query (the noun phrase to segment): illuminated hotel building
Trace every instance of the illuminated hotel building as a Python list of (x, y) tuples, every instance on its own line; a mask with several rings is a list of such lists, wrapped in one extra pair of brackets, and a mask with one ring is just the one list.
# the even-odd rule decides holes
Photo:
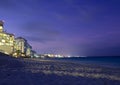
[(12, 34), (8, 33), (4, 31), (4, 22), (2, 21), (0, 21), (0, 52), (10, 55), (14, 56), (15, 57), (31, 57), (33, 54), (32, 50), (32, 46), (30, 46), (30, 45), (27, 41), (27, 40), (21, 37), (14, 38), (16, 37)]
[(31, 51), (32, 47), (27, 43), (27, 40), (21, 37), (19, 37), (15, 39), (15, 45), (14, 49), (15, 47), (15, 52), (18, 54), (17, 52), (19, 51), (19, 55), (14, 55), (16, 56), (20, 57), (18, 56), (25, 57), (30, 57), (31, 55)]
[(3, 21), (0, 21), (0, 52), (2, 52), (6, 54), (12, 55), (14, 51), (14, 35), (6, 32), (4, 30), (4, 25), (3, 27), (4, 23)]
[(24, 44), (26, 41), (24, 38), (20, 37), (17, 38), (15, 38), (15, 45), (14, 49), (15, 47), (15, 52), (18, 53), (19, 50), (19, 55), (17, 54), (17, 56), (21, 56), (25, 56), (25, 52), (24, 54), (25, 50), (24, 47), (25, 49)]

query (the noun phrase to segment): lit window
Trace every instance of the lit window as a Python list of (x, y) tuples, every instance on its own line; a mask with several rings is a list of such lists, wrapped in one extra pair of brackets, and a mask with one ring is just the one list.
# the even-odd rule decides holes
[(0, 25), (0, 29), (3, 29), (2, 25), (1, 27)]
[(9, 39), (8, 35), (7, 38), (8, 39)]
[(0, 45), (4, 45), (1, 41), (0, 44)]
[(2, 42), (5, 42), (4, 38), (3, 40), (2, 38)]
[(13, 43), (13, 41), (10, 41), (10, 43)]
[(10, 45), (13, 45), (13, 43), (10, 43)]
[(7, 42), (6, 45), (9, 45)]

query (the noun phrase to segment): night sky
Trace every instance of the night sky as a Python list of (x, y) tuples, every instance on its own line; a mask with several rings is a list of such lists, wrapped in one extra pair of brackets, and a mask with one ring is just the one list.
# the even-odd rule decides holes
[(15, 34), (17, 38), (18, 37), (20, 36), (26, 38), (33, 48), (35, 50), (39, 53), (53, 53), (69, 55), (94, 56), (119, 56), (120, 54), (120, 0), (0, 0), (0, 19), (5, 21), (5, 26), (4, 26), (7, 31), (7, 32)]

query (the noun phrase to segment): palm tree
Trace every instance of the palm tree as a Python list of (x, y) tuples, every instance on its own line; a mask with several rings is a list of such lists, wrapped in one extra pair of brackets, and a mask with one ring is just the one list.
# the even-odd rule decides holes
[(16, 50), (17, 56), (18, 57), (22, 56), (21, 55), (21, 51), (20, 50)]

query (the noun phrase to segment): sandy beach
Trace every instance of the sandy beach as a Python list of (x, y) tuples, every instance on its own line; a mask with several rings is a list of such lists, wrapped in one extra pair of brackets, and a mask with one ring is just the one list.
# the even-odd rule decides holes
[(29, 58), (21, 59), (15, 59), (2, 56), (0, 59), (0, 85), (120, 85), (120, 68), (111, 68), (94, 65), (89, 65), (77, 63), (61, 61), (57, 60), (33, 59), (27, 59)]

